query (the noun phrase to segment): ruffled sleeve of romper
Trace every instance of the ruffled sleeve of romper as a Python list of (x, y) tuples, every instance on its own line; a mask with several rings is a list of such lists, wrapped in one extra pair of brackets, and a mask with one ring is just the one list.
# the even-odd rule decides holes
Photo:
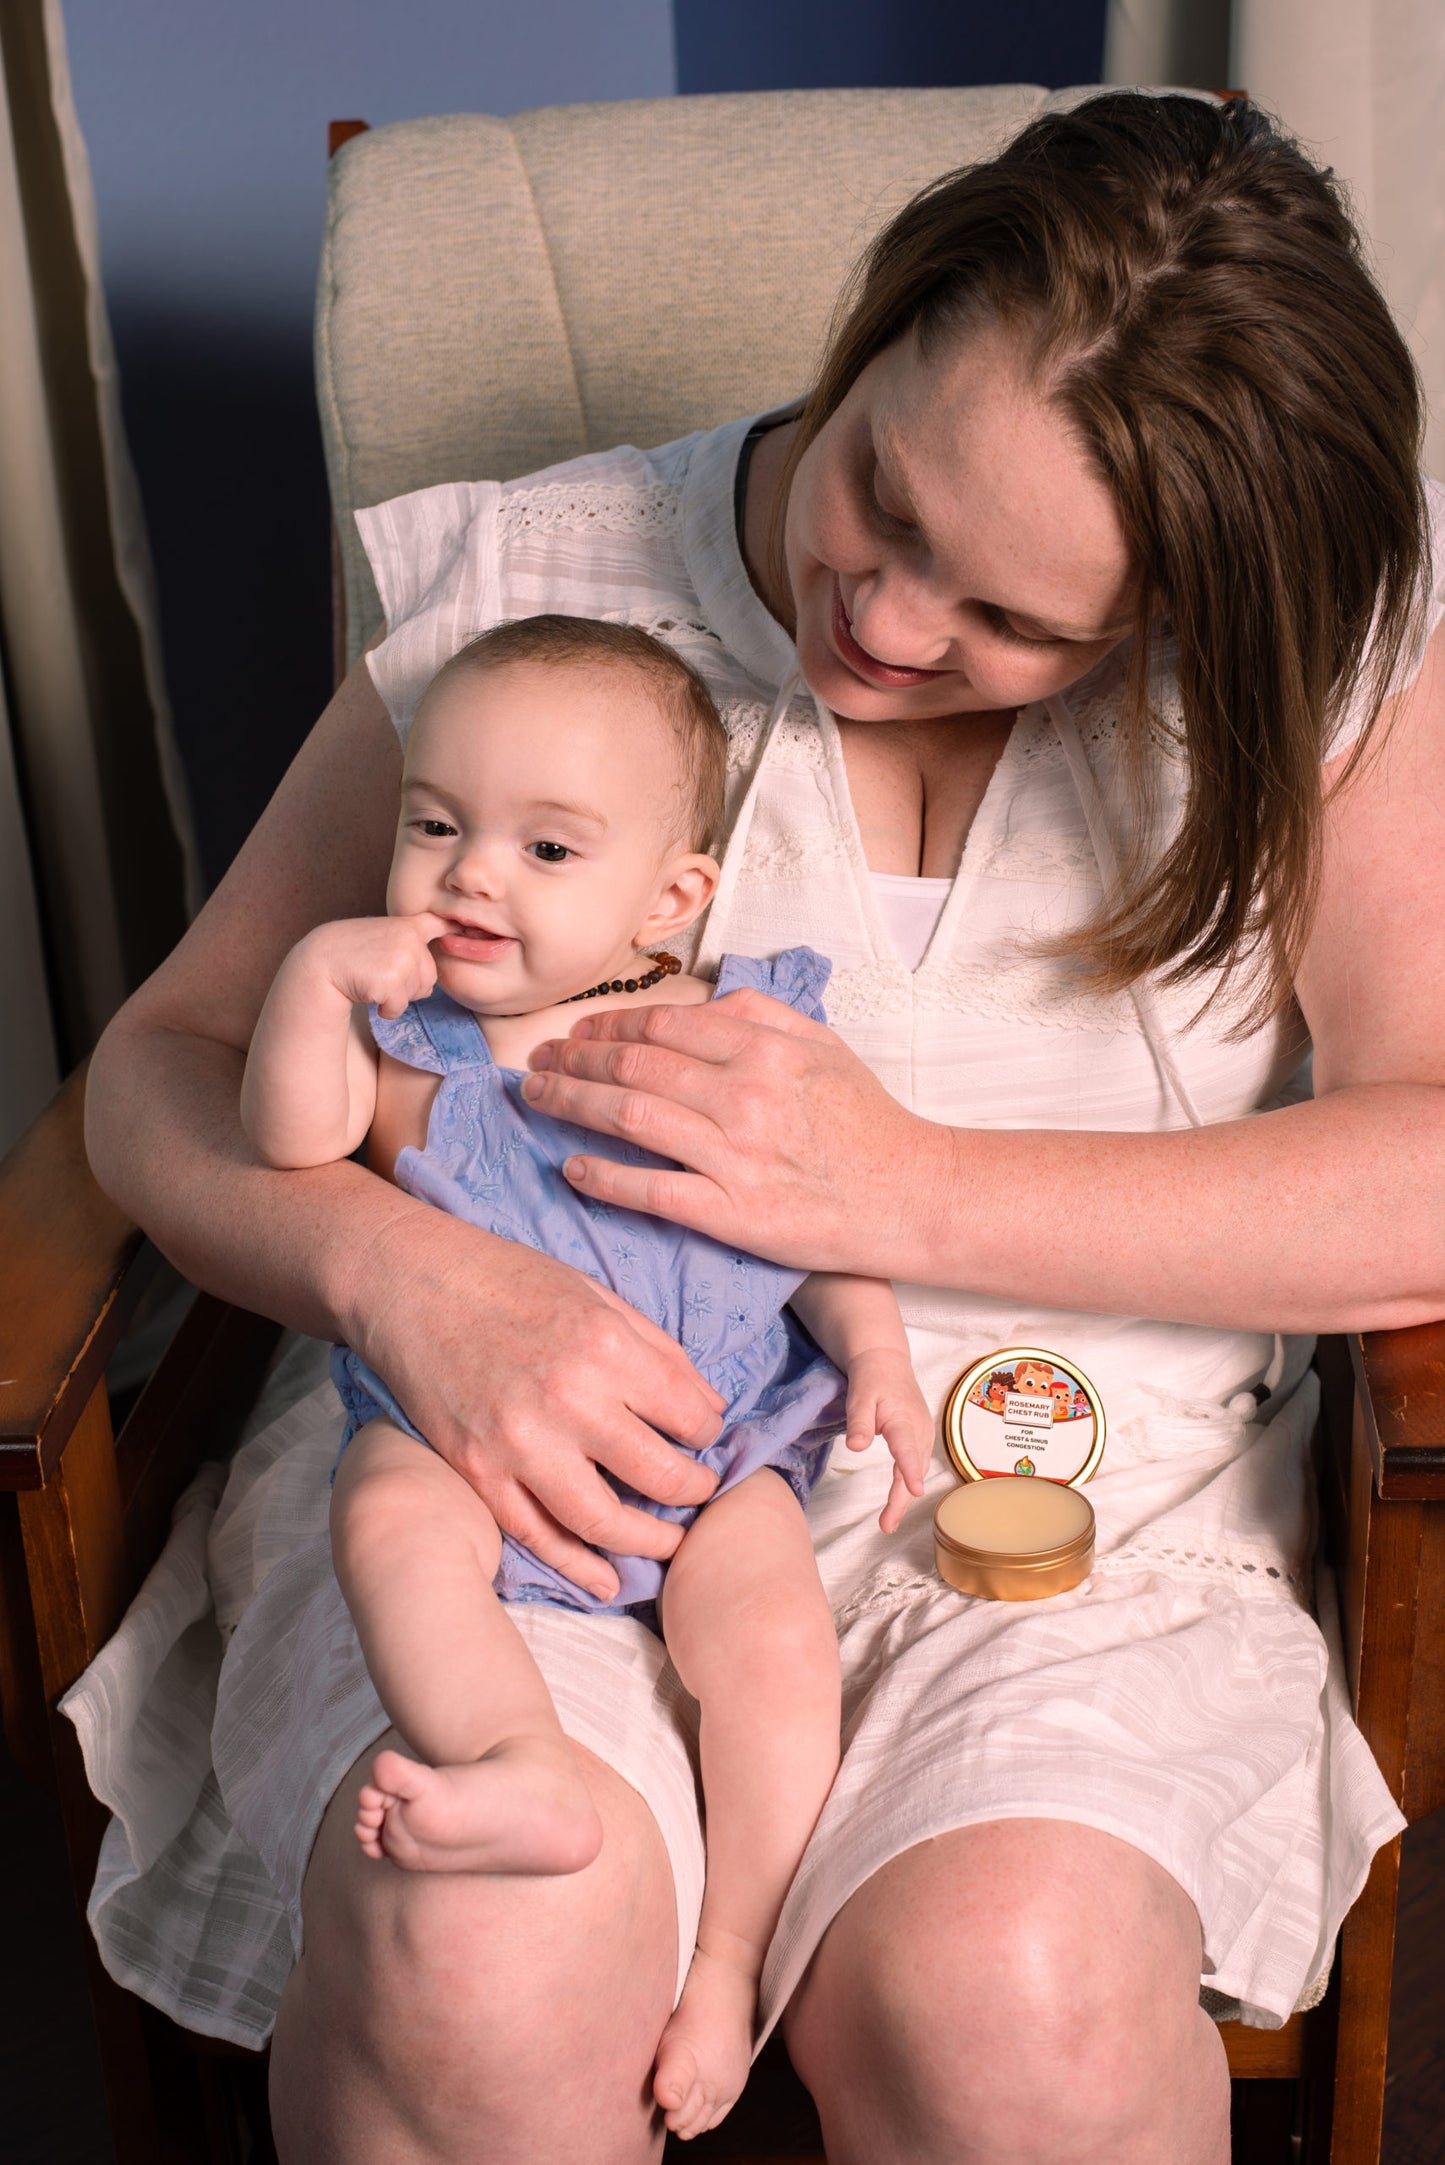
[(385, 612), (389, 636), (367, 656), (369, 670), (404, 746), (422, 694), (434, 675), (464, 643), (499, 620), (501, 608), (497, 515), (502, 493), (499, 482), (441, 483), (356, 512), (356, 522)]
[(731, 954), (724, 955), (719, 966), (714, 998), (749, 987), (779, 1000), (803, 1015), (826, 1024), (822, 996), (831, 974), (832, 962), (806, 945), (783, 950), (774, 958), (754, 958)]
[(418, 1005), (414, 1002), (397, 1018), (385, 1018), (374, 1003), (368, 1009), (372, 1036), (379, 1049), (403, 1065), (438, 1075), (446, 1073), (446, 1063), (428, 1031)]
[[(1445, 616), (1445, 484), (1428, 477), (1424, 481), (1429, 533), (1429, 558), (1423, 572), (1424, 597), (1416, 637), (1402, 649), (1386, 694), (1391, 697), (1408, 688), (1422, 669), (1427, 643)], [(1355, 743), (1369, 718), (1368, 688), (1356, 690), (1347, 701), (1325, 757), (1336, 759)]]

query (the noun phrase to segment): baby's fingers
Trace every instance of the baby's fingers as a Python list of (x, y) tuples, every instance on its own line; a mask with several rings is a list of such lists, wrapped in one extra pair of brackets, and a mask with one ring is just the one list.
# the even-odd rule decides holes
[(872, 1410), (865, 1416), (855, 1417), (850, 1409), (845, 1437), (847, 1448), (853, 1451), (863, 1451), (872, 1444), (878, 1431)]
[(895, 1532), (901, 1523), (914, 1496), (921, 1493), (921, 1488), (911, 1489), (901, 1469), (895, 1464), (889, 1495), (879, 1521), (880, 1529), (886, 1533)]
[(921, 1403), (917, 1409), (885, 1406), (879, 1409), (879, 1432), (884, 1436), (896, 1466), (914, 1497), (923, 1494), (923, 1482), (932, 1454), (934, 1439), (933, 1425)]

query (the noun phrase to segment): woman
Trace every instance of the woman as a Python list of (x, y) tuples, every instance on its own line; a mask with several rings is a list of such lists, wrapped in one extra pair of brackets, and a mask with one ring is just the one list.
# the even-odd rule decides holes
[[(787, 1905), (766, 1982), (838, 2164), (1077, 2159), (1221, 2165), (1229, 2150), (1225, 2058), (1197, 1997), (1201, 1971), (1269, 2022), (1316, 1976), (1374, 1849), (1399, 1827), (1304, 1606), (1308, 1341), (1274, 1334), (1410, 1323), (1445, 1308), (1439, 1185), (1445, 1048), (1435, 1014), (1445, 879), (1429, 780), (1445, 734), (1445, 654), (1423, 598), (1418, 393), (1329, 185), (1248, 110), (1116, 95), (1035, 125), (997, 162), (929, 190), (878, 242), (807, 407), (649, 453), (611, 453), (524, 483), (427, 491), (362, 517), (391, 632), (336, 697), (206, 916), (113, 1028), (96, 1063), (91, 1142), (101, 1179), (198, 1281), (363, 1351), (509, 1530), (570, 1576), (599, 1569), (583, 1542), (659, 1554), (668, 1529), (622, 1508), (597, 1466), (664, 1500), (698, 1500), (709, 1484), (682, 1449), (711, 1437), (714, 1405), (679, 1350), (585, 1279), (422, 1209), (352, 1165), (278, 1179), (249, 1162), (234, 1116), (242, 1049), (280, 954), (321, 918), (380, 909), (403, 731), (430, 669), (489, 618), (554, 607), (665, 626), (723, 702), (736, 748), (731, 843), (702, 954), (809, 940), (833, 957), (832, 1036), (747, 996), (679, 1016), (599, 1018), (538, 1066), (536, 1102), (677, 1158), (672, 1176), (578, 1161), (585, 1193), (641, 1204), (799, 1266), (890, 1274), (899, 1288), (921, 1382), (934, 1401), (979, 1353), (1024, 1341), (1078, 1359), (1109, 1408), (1095, 1578), (1035, 1610), (960, 1601), (931, 1576), (927, 1510), (883, 1543), (872, 1468), (824, 1481), (812, 1517), (844, 1649), (845, 1765)], [(304, 1511), (283, 1520), (265, 1477), (229, 1504), (216, 1555), (249, 1541), (260, 1586), (231, 1638), (214, 1732), (221, 1802), (306, 1930), (275, 2029), (274, 2114), (285, 2158), (635, 2162), (655, 2153), (645, 2078), (686, 1950), (701, 1868), (683, 1708), (641, 1632), (543, 1613), (532, 1643), (587, 1765), (606, 1834), (598, 1865), (565, 1881), (442, 1880), (367, 1867), (348, 1828), (379, 1718)], [(1288, 1102), (1311, 1039), (1316, 1101)], [(225, 1968), (213, 1929), (186, 1974)]]

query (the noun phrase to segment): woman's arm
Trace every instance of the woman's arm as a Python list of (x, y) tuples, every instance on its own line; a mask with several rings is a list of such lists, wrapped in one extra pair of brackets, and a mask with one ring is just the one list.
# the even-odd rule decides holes
[(1315, 1043), (1315, 1102), (1248, 1119), (1166, 1134), (951, 1130), (906, 1113), (835, 1036), (748, 991), (699, 1008), (616, 1012), (581, 1020), (571, 1038), (539, 1048), (527, 1094), (547, 1111), (630, 1139), (693, 1170), (644, 1172), (589, 1158), (572, 1161), (586, 1193), (656, 1211), (791, 1264), (971, 1288), (1042, 1305), (1268, 1331), (1396, 1328), (1445, 1314), (1445, 645), (1441, 628), (1414, 685), (1392, 702), (1382, 746), (1327, 808), (1320, 904), (1296, 990)]
[(596, 1469), (604, 1464), (641, 1492), (674, 1503), (704, 1501), (715, 1478), (654, 1431), (700, 1448), (717, 1434), (719, 1402), (676, 1344), (616, 1297), (560, 1263), (452, 1220), (350, 1162), (280, 1173), (261, 1166), (242, 1132), (238, 1110), (245, 1051), (269, 985), (288, 949), (323, 920), (381, 913), (400, 782), (400, 747), (363, 663), (357, 664), (310, 736), (230, 872), (173, 955), (115, 1018), (95, 1054), (87, 1100), (87, 1145), (100, 1183), (195, 1283), (320, 1336), (346, 1339), (392, 1384), (436, 1447), (473, 1482), (503, 1526), (568, 1576), (611, 1593), (614, 1575), (580, 1541), (653, 1556), (671, 1553), (678, 1529), (623, 1505)]

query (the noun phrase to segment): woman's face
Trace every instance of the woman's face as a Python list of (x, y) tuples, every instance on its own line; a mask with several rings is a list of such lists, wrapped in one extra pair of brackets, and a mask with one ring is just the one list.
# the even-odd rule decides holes
[(1016, 333), (991, 320), (924, 359), (910, 334), (870, 363), (798, 463), (786, 514), (785, 547), (800, 662), (809, 685), (834, 712), (859, 721), (911, 720), (1017, 707), (1062, 689), (1088, 672), (1130, 630), (1135, 570), (1115, 503), (1061, 411), (1029, 385)]

